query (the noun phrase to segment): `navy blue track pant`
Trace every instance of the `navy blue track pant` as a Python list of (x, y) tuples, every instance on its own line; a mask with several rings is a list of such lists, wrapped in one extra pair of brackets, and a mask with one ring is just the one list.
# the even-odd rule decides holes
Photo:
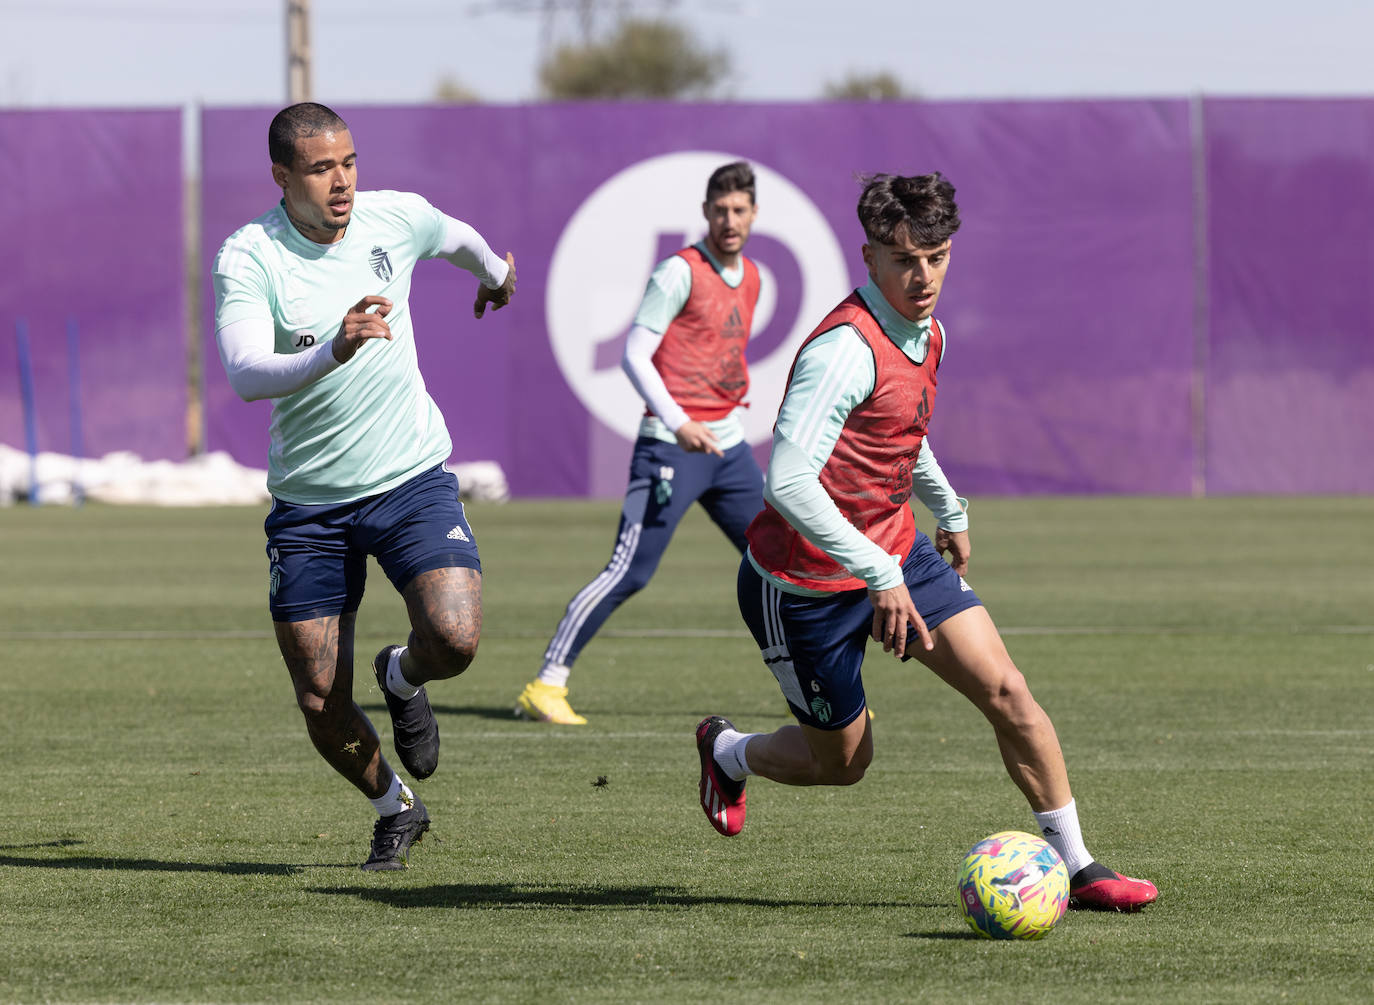
[(635, 445), (630, 468), (630, 476), (613, 553), (605, 568), (572, 599), (545, 653), (545, 662), (572, 666), (582, 649), (615, 610), (650, 581), (679, 521), (693, 503), (698, 502), (742, 554), (746, 546), (745, 530), (763, 506), (762, 493), (763, 477), (747, 442), (726, 449), (723, 457), (686, 451), (677, 445), (642, 437)]

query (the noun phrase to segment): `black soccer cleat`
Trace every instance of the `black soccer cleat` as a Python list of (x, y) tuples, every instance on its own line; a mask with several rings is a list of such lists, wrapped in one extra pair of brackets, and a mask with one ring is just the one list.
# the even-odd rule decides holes
[(390, 692), (386, 684), (387, 665), (391, 652), (400, 646), (385, 646), (374, 659), (374, 671), (378, 685), (385, 699), (392, 723), (395, 751), (406, 769), (415, 779), (426, 779), (437, 769), (440, 741), (437, 724), (423, 686), (411, 699), (403, 699)]
[(418, 797), (414, 797), (410, 808), (390, 816), (379, 818), (375, 824), (369, 858), (359, 867), (365, 871), (381, 871), (402, 870), (408, 868), (408, 855), (411, 845), (420, 842), (431, 823), (426, 808)]

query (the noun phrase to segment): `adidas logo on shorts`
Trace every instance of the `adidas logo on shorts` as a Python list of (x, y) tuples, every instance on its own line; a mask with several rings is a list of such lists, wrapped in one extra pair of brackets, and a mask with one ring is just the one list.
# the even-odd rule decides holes
[(446, 534), (449, 539), (458, 540), (466, 542), (471, 542), (468, 536), (460, 526), (456, 526)]

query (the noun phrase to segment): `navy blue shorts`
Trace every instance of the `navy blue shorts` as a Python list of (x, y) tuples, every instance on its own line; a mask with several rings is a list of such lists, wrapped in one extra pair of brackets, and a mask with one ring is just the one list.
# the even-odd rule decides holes
[[(854, 720), (867, 707), (860, 670), (875, 614), (865, 588), (818, 596), (800, 596), (780, 591), (758, 573), (746, 554), (738, 573), (738, 600), (741, 613), (798, 722), (824, 730), (839, 730)], [(911, 552), (901, 568), (915, 607), (930, 630), (962, 610), (982, 605), (980, 599), (935, 549), (929, 538), (918, 531)], [(915, 629), (908, 629), (908, 647), (920, 645)]]
[(311, 506), (276, 499), (265, 523), (270, 572), (269, 607), (274, 621), (295, 622), (357, 611), (364, 593), (367, 554), (373, 555), (398, 592), (422, 572), (451, 567), (481, 568), (474, 536), (466, 520), (456, 478), (441, 463), (388, 492), (348, 503)]

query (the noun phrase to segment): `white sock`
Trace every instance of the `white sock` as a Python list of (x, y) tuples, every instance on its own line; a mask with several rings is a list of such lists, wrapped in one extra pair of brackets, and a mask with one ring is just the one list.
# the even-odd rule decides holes
[(386, 674), (386, 686), (391, 693), (405, 700), (412, 698), (422, 688), (408, 682), (401, 673), (400, 658), (408, 647), (399, 647), (392, 650), (388, 662)]
[(553, 663), (545, 663), (538, 675), (538, 680), (551, 686), (560, 687), (566, 686), (572, 668), (561, 664)]
[(730, 778), (737, 781), (743, 780), (752, 773), (747, 763), (745, 749), (749, 739), (762, 734), (748, 734), (732, 729), (724, 729), (717, 736), (714, 742), (713, 754), (716, 761)]
[(1058, 809), (1044, 812), (1034, 812), (1033, 816), (1045, 839), (1063, 858), (1070, 877), (1094, 861), (1083, 843), (1075, 801), (1071, 800), (1067, 805)]
[(380, 816), (385, 817), (392, 816), (411, 808), (414, 804), (414, 795), (401, 779), (399, 775), (393, 775), (393, 781), (385, 794), (378, 798), (369, 800)]

